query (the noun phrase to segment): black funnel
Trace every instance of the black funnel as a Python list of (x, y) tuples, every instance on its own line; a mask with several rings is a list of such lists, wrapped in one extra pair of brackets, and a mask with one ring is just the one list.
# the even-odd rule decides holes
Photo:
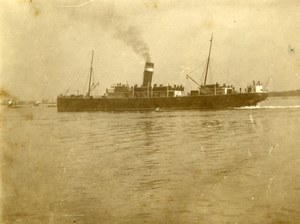
[(146, 62), (144, 71), (143, 82), (142, 86), (147, 86), (145, 87), (151, 86), (152, 81), (152, 77), (154, 69), (154, 63), (148, 62)]

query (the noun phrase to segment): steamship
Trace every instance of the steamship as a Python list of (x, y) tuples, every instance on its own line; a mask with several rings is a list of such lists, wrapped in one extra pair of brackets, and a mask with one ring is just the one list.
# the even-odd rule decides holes
[(93, 59), (94, 53), (93, 51), (90, 69), (88, 90), (86, 95), (73, 95), (62, 94), (57, 97), (57, 109), (59, 112), (84, 111), (108, 111), (151, 110), (176, 109), (209, 109), (207, 110), (234, 108), (248, 106), (255, 106), (259, 102), (267, 99), (267, 92), (261, 82), (254, 82), (242, 91), (242, 89), (237, 90), (231, 85), (221, 85), (217, 83), (213, 84), (206, 84), (207, 76), (210, 62), (210, 58), (213, 38), (211, 38), (208, 57), (206, 65), (204, 83), (200, 84), (187, 74), (186, 78), (191, 80), (198, 85), (197, 89), (186, 92), (183, 85), (152, 85), (152, 78), (154, 70), (154, 64), (146, 61), (143, 76), (143, 82), (141, 86), (136, 85), (132, 86), (120, 83), (114, 86), (110, 89), (106, 89), (106, 93), (102, 96), (98, 97), (91, 94), (98, 84), (92, 84)]

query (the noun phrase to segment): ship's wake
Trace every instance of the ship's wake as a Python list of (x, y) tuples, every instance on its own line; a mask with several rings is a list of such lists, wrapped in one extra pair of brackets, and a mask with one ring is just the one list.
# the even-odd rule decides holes
[(300, 105), (292, 105), (272, 106), (273, 105), (265, 106), (258, 105), (256, 106), (248, 106), (236, 108), (233, 109), (244, 110), (262, 109), (295, 109), (300, 108)]

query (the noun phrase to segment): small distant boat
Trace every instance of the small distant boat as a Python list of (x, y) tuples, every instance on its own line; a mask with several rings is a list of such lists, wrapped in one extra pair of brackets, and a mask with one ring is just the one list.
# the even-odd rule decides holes
[(7, 106), (10, 108), (14, 106), (15, 105), (15, 101), (13, 100), (9, 100)]
[(38, 101), (34, 101), (33, 104), (33, 106), (39, 106), (40, 102)]
[(9, 109), (10, 108), (19, 108), (20, 106), (16, 104), (16, 101), (14, 100), (9, 100), (7, 105)]
[(100, 97), (95, 97), (91, 95), (91, 91), (100, 83), (95, 84), (91, 83), (92, 78), (94, 50), (92, 53), (92, 57), (89, 78), (88, 90), (86, 95), (64, 95), (62, 94), (57, 97), (57, 109), (59, 112), (68, 111), (87, 111), (136, 110), (150, 110), (159, 111), (167, 109), (223, 109), (257, 105), (257, 103), (266, 99), (268, 94), (266, 90), (260, 82), (254, 82), (242, 91), (242, 88), (237, 89), (231, 85), (221, 85), (217, 83), (213, 84), (206, 84), (209, 67), (213, 36), (211, 37), (208, 57), (206, 66), (204, 83), (200, 84), (187, 74), (186, 77), (198, 85), (198, 88), (185, 93), (184, 86), (180, 85), (152, 85), (152, 79), (154, 68), (154, 63), (146, 62), (144, 71), (143, 82), (141, 86), (136, 85), (130, 86), (120, 83), (110, 89), (106, 89), (106, 94)]

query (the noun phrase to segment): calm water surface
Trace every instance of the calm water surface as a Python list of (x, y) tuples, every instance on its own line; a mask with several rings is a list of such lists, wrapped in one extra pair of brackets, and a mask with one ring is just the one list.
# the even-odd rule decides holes
[(171, 223), (300, 223), (300, 97), (289, 97), (287, 98), (270, 98), (258, 107), (216, 111), (192, 111), (104, 112), (59, 113), (54, 108), (44, 106), (10, 109), (2, 106), (0, 118), (2, 146), (1, 164), (2, 184), (1, 191), (2, 223)]

